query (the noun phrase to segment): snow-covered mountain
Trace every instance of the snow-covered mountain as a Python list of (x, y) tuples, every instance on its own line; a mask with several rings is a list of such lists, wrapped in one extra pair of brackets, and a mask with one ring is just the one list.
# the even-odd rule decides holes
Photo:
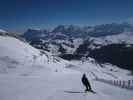
[(8, 32), (2, 29), (0, 29), (0, 35), (6, 35), (7, 33)]
[(90, 38), (90, 40), (94, 41), (95, 44), (106, 45), (111, 44), (124, 43), (129, 44), (133, 44), (133, 32), (124, 32), (120, 34), (107, 36), (94, 38), (95, 37)]
[[(53, 56), (50, 53), (43, 51), (42, 52), (29, 45), (29, 44), (25, 42), (25, 43), (13, 37), (4, 36), (0, 36), (0, 73), (8, 73), (16, 71), (19, 73), (19, 71), (21, 71), (25, 73), (30, 73), (30, 70), (32, 73), (32, 70), (42, 68), (44, 68), (55, 71), (56, 70), (61, 70), (66, 66), (64, 65), (69, 63), (68, 62), (60, 58)], [(26, 71), (28, 70), (29, 72)], [(39, 67), (36, 67), (37, 66)], [(50, 67), (47, 67), (48, 66)]]
[(0, 29), (0, 33), (6, 33), (6, 31), (2, 29)]
[(122, 43), (133, 44), (133, 26), (129, 24), (125, 23), (119, 24), (113, 23), (111, 24), (99, 25), (93, 26), (89, 26), (81, 27), (74, 25), (62, 25), (58, 26), (54, 29), (52, 31), (42, 30), (36, 30), (30, 29), (25, 32), (23, 36), (28, 41), (35, 47), (40, 49), (44, 49), (48, 51), (51, 51), (52, 53), (57, 55), (62, 53), (62, 49), (63, 51), (63, 53), (70, 53), (70, 54), (74, 53), (81, 43), (82, 45), (84, 41), (89, 40), (88, 42), (90, 42), (89, 44), (90, 46), (88, 47), (94, 49), (105, 45), (112, 44), (118, 44)]
[[(88, 26), (82, 27), (74, 25), (60, 25), (58, 26), (54, 29), (50, 31), (44, 30), (37, 30), (31, 29), (24, 33), (23, 37), (33, 46), (38, 49), (39, 49), (50, 52), (54, 55), (56, 55), (66, 59), (74, 59), (72, 58), (80, 59), (84, 56), (90, 56), (93, 50), (99, 49), (99, 51), (101, 47), (110, 45), (115, 44), (116, 44), (119, 46), (121, 44), (126, 44), (125, 46), (131, 49), (132, 51), (133, 37), (133, 25), (126, 23), (119, 24), (113, 23), (112, 24), (108, 24), (92, 26)], [(132, 53), (128, 51), (126, 51), (126, 54), (128, 54), (132, 55)], [(104, 51), (108, 53), (109, 51), (104, 49)], [(126, 48), (124, 47), (120, 48), (123, 52), (122, 48)], [(116, 63), (120, 66), (119, 62)], [(126, 59), (122, 57), (120, 57), (123, 59)], [(118, 47), (117, 50), (119, 51)]]
[(55, 33), (59, 33), (59, 32), (66, 35), (69, 35), (69, 37), (87, 37), (85, 36), (98, 37), (112, 35), (120, 34), (121, 33), (125, 31), (133, 31), (133, 26), (127, 23), (118, 24), (114, 23), (110, 24), (106, 24), (93, 26), (87, 26), (81, 27), (74, 25), (61, 25), (56, 27), (52, 32)]
[(46, 36), (48, 32), (47, 30), (35, 29), (28, 29), (24, 34), (24, 36), (27, 41), (31, 41), (31, 40), (39, 38), (43, 38), (46, 37)]

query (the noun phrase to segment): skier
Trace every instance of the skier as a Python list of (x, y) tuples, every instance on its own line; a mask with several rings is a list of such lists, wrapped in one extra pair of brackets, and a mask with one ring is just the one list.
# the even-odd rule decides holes
[(85, 74), (85, 72), (82, 77), (82, 82), (85, 87), (86, 87), (85, 92), (89, 91), (93, 91), (92, 90), (90, 83), (87, 78)]

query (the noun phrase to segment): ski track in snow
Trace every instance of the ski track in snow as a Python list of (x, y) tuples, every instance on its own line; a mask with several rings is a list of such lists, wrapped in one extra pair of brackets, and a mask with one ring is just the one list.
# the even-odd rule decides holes
[[(76, 74), (71, 73), (67, 74), (59, 73), (44, 73), (43, 75), (39, 76), (34, 76), (22, 77), (24, 76), (12, 77), (0, 77), (1, 81), (0, 82), (0, 99), (3, 100), (75, 100), (73, 99), (80, 100), (85, 100), (89, 99), (94, 100), (126, 100), (132, 100), (133, 95), (133, 91), (126, 90), (103, 83), (94, 81), (91, 81), (92, 86), (94, 91), (96, 91), (96, 94), (90, 93), (91, 92), (85, 93), (77, 93), (79, 92), (83, 92), (84, 90), (84, 88), (81, 83), (81, 74), (75, 73)], [(76, 93), (67, 93), (64, 91), (71, 91)]]

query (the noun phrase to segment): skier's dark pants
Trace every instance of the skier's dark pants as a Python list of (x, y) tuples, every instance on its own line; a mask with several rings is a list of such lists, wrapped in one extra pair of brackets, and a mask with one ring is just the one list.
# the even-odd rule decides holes
[(91, 91), (92, 90), (90, 85), (88, 84), (85, 85), (86, 89), (85, 91)]
[(83, 84), (86, 88), (85, 92), (86, 91), (92, 91), (91, 85), (90, 84), (85, 74), (83, 74), (82, 81)]

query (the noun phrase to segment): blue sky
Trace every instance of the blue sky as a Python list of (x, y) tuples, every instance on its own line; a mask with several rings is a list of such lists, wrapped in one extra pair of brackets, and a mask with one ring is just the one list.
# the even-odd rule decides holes
[(0, 28), (10, 31), (15, 32), (22, 32), (24, 31), (28, 28), (51, 28), (61, 24), (69, 24), (88, 25), (92, 25), (105, 23), (120, 22), (128, 20), (133, 18), (133, 0), (0, 0)]

